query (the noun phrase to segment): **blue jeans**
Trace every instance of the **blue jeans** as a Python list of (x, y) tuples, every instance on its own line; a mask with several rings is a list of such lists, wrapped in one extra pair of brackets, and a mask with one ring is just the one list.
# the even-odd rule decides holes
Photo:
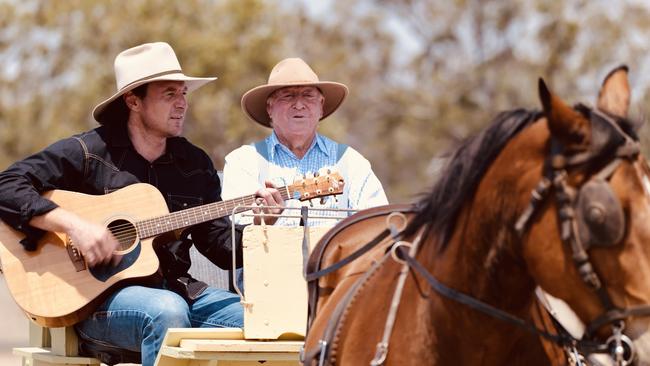
[(89, 339), (99, 344), (141, 352), (143, 366), (153, 366), (164, 337), (168, 328), (205, 327), (243, 327), (243, 310), (239, 296), (222, 289), (208, 287), (192, 304), (188, 304), (181, 296), (169, 290), (139, 286), (130, 286), (117, 291), (113, 294), (87, 319), (75, 326), (81, 338)]

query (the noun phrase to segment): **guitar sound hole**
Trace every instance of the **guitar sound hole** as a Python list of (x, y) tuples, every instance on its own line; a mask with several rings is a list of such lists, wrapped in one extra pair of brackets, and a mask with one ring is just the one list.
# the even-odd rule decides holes
[(136, 243), (137, 238), (137, 234), (135, 226), (130, 222), (126, 220), (122, 219), (118, 219), (109, 223), (108, 228), (115, 238), (118, 240), (119, 244), (118, 252), (122, 252), (127, 251)]

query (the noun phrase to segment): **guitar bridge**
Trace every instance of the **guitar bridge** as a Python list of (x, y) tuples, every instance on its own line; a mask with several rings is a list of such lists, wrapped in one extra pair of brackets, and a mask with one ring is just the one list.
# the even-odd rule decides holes
[(75, 245), (74, 247), (69, 237), (67, 239), (67, 243), (66, 248), (69, 256), (77, 272), (81, 271), (86, 270), (86, 264), (84, 260), (82, 255)]

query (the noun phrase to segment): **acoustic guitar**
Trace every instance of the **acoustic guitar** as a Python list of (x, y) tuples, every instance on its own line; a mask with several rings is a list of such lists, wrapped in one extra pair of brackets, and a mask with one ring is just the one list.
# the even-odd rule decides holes
[[(9, 290), (19, 307), (35, 322), (45, 327), (61, 327), (71, 325), (86, 318), (115, 289), (131, 283), (146, 283), (146, 279), (155, 274), (160, 266), (154, 250), (154, 239), (171, 232), (249, 209), (239, 207), (253, 205), (256, 199), (254, 195), (194, 207), (170, 213), (162, 195), (153, 185), (138, 183), (105, 195), (91, 195), (61, 190), (47, 191), (43, 196), (88, 220), (106, 226), (120, 243), (121, 262), (115, 268), (111, 265), (88, 267), (82, 254), (64, 233), (48, 232), (38, 243), (36, 251), (26, 251), (20, 243), (24, 235), (0, 221), (0, 257), (2, 268)], [(337, 172), (310, 176), (278, 189), (284, 199), (308, 200), (342, 193), (344, 184), (342, 177)]]

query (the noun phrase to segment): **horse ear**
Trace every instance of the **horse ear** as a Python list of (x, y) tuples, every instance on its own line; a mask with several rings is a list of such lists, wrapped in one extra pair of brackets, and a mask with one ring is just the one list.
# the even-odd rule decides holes
[(628, 80), (628, 67), (625, 65), (621, 65), (613, 70), (606, 76), (600, 89), (597, 103), (597, 107), (601, 110), (615, 116), (625, 118), (627, 117), (630, 101), (630, 88)]
[(568, 151), (582, 151), (588, 148), (590, 138), (591, 128), (589, 121), (583, 115), (569, 107), (559, 98), (550, 92), (544, 81), (540, 77), (539, 82), (539, 95), (548, 124), (549, 129), (553, 137), (557, 138)]

